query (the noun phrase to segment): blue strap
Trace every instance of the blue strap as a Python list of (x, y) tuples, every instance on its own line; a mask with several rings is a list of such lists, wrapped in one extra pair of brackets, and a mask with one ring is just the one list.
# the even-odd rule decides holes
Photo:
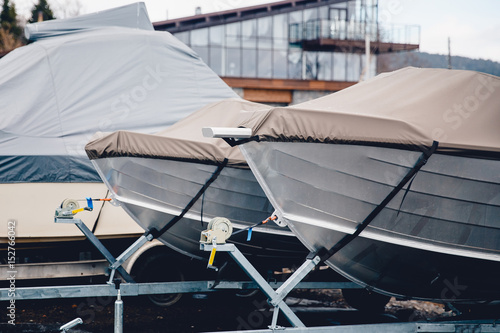
[(251, 240), (252, 232), (253, 228), (249, 228), (248, 231), (247, 237), (247, 241), (250, 241)]
[(92, 198), (88, 197), (86, 197), (87, 202), (87, 206), (91, 209), (89, 210), (93, 210), (93, 203)]

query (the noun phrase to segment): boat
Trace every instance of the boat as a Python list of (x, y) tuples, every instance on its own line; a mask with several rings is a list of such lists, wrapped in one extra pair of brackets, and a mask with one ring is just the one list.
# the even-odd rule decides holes
[[(500, 77), (471, 71), (436, 69), (419, 69), (410, 67), (378, 76), (336, 93), (294, 106), (273, 108), (250, 114), (235, 127), (250, 129), (251, 135), (232, 143), (239, 146), (252, 171), (280, 217), (310, 251), (317, 253), (334, 270), (371, 291), (404, 299), (418, 299), (438, 302), (471, 303), (496, 301), (500, 299), (500, 210)], [(216, 129), (206, 128), (207, 134)]]
[[(65, 198), (83, 199), (82, 206), (86, 197), (106, 198), (108, 190), (86, 156), (84, 147), (95, 132), (122, 129), (154, 134), (208, 104), (237, 96), (193, 51), (167, 32), (155, 32), (143, 2), (95, 13), (67, 19), (28, 24), (25, 35), (33, 42), (9, 53), (0, 60), (0, 98), (2, 105), (0, 116), (0, 198), (1, 202), (0, 219), (6, 223), (0, 231), (0, 243), (7, 259), (7, 221), (15, 223), (15, 235), (17, 262), (22, 263), (53, 261), (55, 257), (67, 261), (103, 258), (84, 239), (83, 234), (73, 225), (54, 224), (54, 211)], [(82, 212), (78, 216), (102, 240), (114, 241), (127, 238), (119, 247), (111, 246), (110, 251), (116, 256), (144, 232), (123, 210), (103, 201), (96, 201), (93, 211)], [(22, 279), (20, 272), (16, 279)], [(6, 264), (2, 269), (9, 270)]]
[(265, 105), (249, 102), (239, 98), (233, 98), (211, 104), (169, 127), (153, 135), (127, 131), (121, 131), (105, 134), (96, 134), (96, 138), (88, 143), (85, 148), (88, 156), (111, 193), (111, 197), (145, 230), (173, 249), (190, 257), (206, 261), (208, 254), (200, 250), (199, 240), (201, 232), (207, 229), (209, 222), (216, 217), (230, 218), (234, 231), (229, 241), (238, 245), (239, 249), (260, 269), (264, 270), (285, 268), (301, 262), (308, 252), (288, 228), (284, 228), (267, 218), (272, 218), (274, 209), (253, 175), (238, 148), (233, 148), (218, 139), (205, 138), (200, 130), (205, 123), (220, 127), (235, 126), (242, 114), (270, 108)]

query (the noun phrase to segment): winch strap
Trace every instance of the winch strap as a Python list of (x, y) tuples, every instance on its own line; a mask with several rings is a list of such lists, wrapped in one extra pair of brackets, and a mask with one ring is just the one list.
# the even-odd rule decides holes
[[(104, 202), (103, 203), (100, 208), (94, 224), (92, 229), (92, 233), (95, 233), (96, 230), (99, 222), (100, 221), (100, 217), (104, 206), (106, 201), (108, 201), (109, 200), (99, 200)], [(106, 194), (105, 198), (108, 199), (107, 198), (109, 194), (109, 188), (106, 193)]]
[(183, 217), (191, 208), (206, 190), (218, 177), (228, 162), (228, 160), (226, 157), (223, 162), (217, 168), (212, 175), (203, 186), (191, 200), (179, 215), (174, 217), (159, 230), (154, 228), (150, 230), (150, 234), (152, 234), (154, 238), (158, 238), (162, 235), (179, 221), (183, 218)]
[(232, 233), (232, 235), (235, 235), (243, 232), (252, 230), (255, 227), (268, 223), (269, 221), (273, 221), (276, 220), (277, 217), (275, 216), (271, 216), (266, 219), (262, 221), (250, 226), (243, 229), (241, 229)]
[(346, 235), (339, 241), (328, 251), (320, 251), (318, 252), (323, 262), (332, 256), (356, 238), (375, 218), (397, 194), (416, 174), (427, 162), (429, 157), (435, 152), (438, 146), (438, 142), (434, 141), (430, 149), (423, 152), (411, 170), (403, 177), (399, 183), (385, 198), (364, 220), (364, 221), (357, 226), (354, 233)]

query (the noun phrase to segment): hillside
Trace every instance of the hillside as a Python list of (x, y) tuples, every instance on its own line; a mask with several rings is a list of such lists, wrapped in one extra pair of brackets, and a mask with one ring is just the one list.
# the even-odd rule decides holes
[[(378, 62), (377, 64), (379, 73), (390, 71), (409, 66), (431, 68), (448, 68), (448, 59), (447, 55), (433, 54), (422, 52), (405, 52), (401, 53), (385, 54), (378, 56)], [(452, 69), (461, 69), (472, 70), (500, 76), (500, 63), (489, 60), (479, 59), (474, 59), (458, 56), (452, 56), (451, 61)]]

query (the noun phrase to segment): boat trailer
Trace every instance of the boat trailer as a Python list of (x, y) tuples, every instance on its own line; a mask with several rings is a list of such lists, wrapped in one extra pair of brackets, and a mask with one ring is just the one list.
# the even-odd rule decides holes
[[(208, 293), (224, 290), (244, 290), (259, 289), (268, 297), (268, 302), (273, 308), (272, 322), (266, 329), (244, 331), (249, 333), (272, 332), (297, 332), (312, 333), (329, 332), (340, 333), (371, 332), (377, 333), (444, 332), (500, 332), (500, 324), (490, 321), (466, 321), (435, 323), (421, 322), (350, 325), (319, 327), (306, 327), (284, 300), (294, 288), (309, 289), (358, 289), (362, 287), (352, 282), (305, 282), (301, 281), (322, 261), (318, 255), (310, 254), (299, 268), (284, 282), (268, 282), (239, 250), (234, 244), (226, 243), (232, 231), (231, 222), (224, 218), (214, 218), (209, 225), (209, 229), (202, 232), (200, 243), (200, 250), (211, 252), (207, 268), (214, 268), (213, 263), (216, 252), (227, 252), (237, 263), (252, 281), (196, 281), (141, 283), (136, 283), (121, 265), (144, 244), (153, 239), (148, 234), (143, 235), (115, 259), (99, 240), (80, 219), (74, 218), (76, 212), (75, 201), (66, 202), (66, 207), (56, 211), (55, 223), (74, 223), (109, 262), (110, 278), (106, 284), (92, 285), (29, 287), (15, 288), (14, 300), (96, 297), (103, 296), (116, 297), (115, 310), (114, 333), (123, 333), (123, 297), (144, 295), (178, 293)], [(60, 326), (60, 331), (67, 332), (77, 325), (83, 323), (80, 317)], [(2, 288), (0, 292), (0, 301), (12, 301), (12, 289)], [(280, 311), (286, 318), (292, 327), (284, 327), (277, 324)], [(114, 278), (117, 271), (122, 278)]]

